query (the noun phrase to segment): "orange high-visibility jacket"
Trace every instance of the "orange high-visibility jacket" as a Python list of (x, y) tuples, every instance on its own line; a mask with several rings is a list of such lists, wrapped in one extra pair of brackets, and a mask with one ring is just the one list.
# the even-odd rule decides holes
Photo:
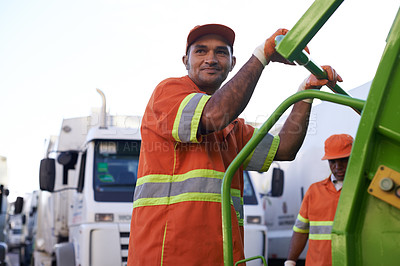
[[(187, 76), (179, 78), (171, 78), (163, 81), (157, 86), (150, 99), (143, 117), (141, 129), (142, 141), (137, 182), (134, 198), (129, 245), (128, 265), (152, 265), (223, 265), (223, 255), (221, 219), (221, 185), (224, 172), (238, 153), (254, 134), (254, 128), (245, 124), (242, 119), (236, 119), (223, 130), (204, 136), (198, 136), (197, 132), (202, 111), (210, 96), (199, 90), (200, 89)], [(232, 223), (234, 254), (235, 261), (243, 258), (243, 166), (234, 177), (232, 183)], [(244, 163), (244, 169), (266, 171), (273, 159), (279, 144), (279, 138), (268, 134)]]
[(306, 266), (327, 266), (332, 265), (331, 242), (331, 232), (338, 202), (339, 200), (341, 190), (337, 191), (334, 186), (334, 185), (329, 177), (321, 181), (312, 184), (307, 191), (304, 198), (295, 224), (293, 228), (294, 232), (309, 234), (309, 243), (306, 258)]

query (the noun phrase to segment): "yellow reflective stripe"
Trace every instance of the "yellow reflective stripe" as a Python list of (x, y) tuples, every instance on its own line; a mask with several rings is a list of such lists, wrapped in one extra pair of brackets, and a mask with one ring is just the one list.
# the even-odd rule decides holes
[(138, 178), (137, 182), (137, 186), (141, 185), (145, 183), (160, 183), (179, 182), (195, 177), (200, 177), (215, 178), (223, 180), (224, 172), (221, 172), (209, 169), (195, 169), (184, 174), (174, 175), (166, 175), (156, 174), (148, 175)]
[(181, 118), (183, 109), (184, 109), (187, 104), (196, 94), (197, 93), (193, 93), (191, 94), (190, 94), (184, 98), (180, 105), (175, 119), (172, 131), (172, 135), (175, 140), (181, 142), (181, 141), (178, 134), (179, 129), (179, 125)]
[[(255, 149), (253, 149), (253, 150), (249, 155), (244, 161), (242, 165), (243, 165), (243, 169), (246, 169), (249, 163), (250, 162), (253, 155), (255, 151)], [(253, 134), (252, 138), (254, 135), (258, 130), (257, 128), (256, 128), (253, 133)]]
[(300, 233), (309, 233), (309, 230), (307, 229), (301, 229), (295, 226), (293, 226), (293, 231)]
[[(275, 155), (279, 146), (280, 140), (279, 136), (272, 136), (271, 134), (267, 134), (263, 139), (258, 145), (244, 161), (243, 165), (244, 169), (248, 170), (252, 170), (266, 172), (269, 168), (275, 157)], [(259, 129), (255, 129), (252, 137), (257, 133)]]
[[(184, 193), (176, 196), (157, 198), (144, 198), (138, 199), (134, 201), (133, 206), (134, 208), (139, 207), (147, 206), (166, 205), (184, 202), (191, 201), (196, 201), (217, 202), (221, 202), (221, 194), (213, 193), (201, 193), (195, 192), (197, 193)], [(232, 199), (231, 201), (231, 205), (233, 205)]]
[(298, 213), (297, 219), (304, 223), (309, 223), (309, 219), (307, 219), (303, 217), (299, 214)]
[(241, 198), (241, 191), (237, 189), (231, 188), (230, 195), (231, 193), (231, 200), (233, 204), (234, 208), (236, 212), (237, 219), (239, 223), (240, 226), (241, 222), (243, 226), (243, 220), (244, 212), (243, 207), (244, 201), (242, 196)]
[[(186, 192), (178, 195), (167, 197), (147, 197), (139, 198), (135, 199), (134, 204), (133, 203), (134, 208), (139, 207), (146, 206), (165, 205), (188, 201), (200, 201), (217, 202), (221, 202), (221, 194), (219, 193)], [(171, 183), (180, 182), (194, 178), (202, 177), (215, 179), (222, 180), (225, 172), (221, 172), (209, 169), (197, 169), (188, 172), (184, 174), (176, 175), (149, 175), (141, 177), (137, 181), (137, 188), (147, 183)], [(240, 199), (240, 204), (243, 205), (243, 197), (241, 197), (241, 192), (239, 189), (235, 189), (231, 188), (231, 196)], [(233, 201), (231, 198), (231, 205), (233, 205)]]
[(238, 222), (239, 226), (244, 226), (244, 219), (240, 217), (240, 215), (241, 217), (240, 212), (236, 212)]
[(241, 198), (241, 191), (238, 189), (231, 188), (231, 196), (234, 197), (240, 198), (240, 202), (242, 206), (244, 204), (244, 200), (242, 196)]
[(198, 127), (200, 122), (201, 117), (204, 107), (207, 102), (207, 101), (212, 97), (208, 95), (204, 95), (200, 100), (195, 110), (195, 111), (194, 115), (192, 119), (191, 126), (190, 142), (193, 143), (199, 143), (198, 139), (197, 138)]
[(241, 197), (241, 191), (238, 189), (231, 188), (231, 196), (236, 197)]
[[(221, 202), (221, 194), (213, 193), (199, 193), (195, 192), (197, 193), (186, 193), (175, 196), (170, 197), (170, 202), (171, 204), (176, 203), (178, 203), (186, 201), (200, 201), (217, 202)], [(231, 200), (231, 204), (233, 204), (232, 202)]]
[(310, 226), (331, 226), (333, 225), (333, 221), (310, 221)]
[(156, 182), (162, 183), (167, 182), (171, 182), (171, 179), (172, 175), (149, 175), (138, 178), (137, 183), (136, 185), (138, 186), (143, 184), (146, 183), (158, 183)]
[(272, 163), (278, 148), (279, 147), (280, 139), (279, 135), (275, 135), (270, 148), (266, 159), (262, 167), (261, 172), (264, 172), (268, 170), (271, 164)]
[(177, 148), (178, 142), (175, 142), (174, 147), (174, 157), (173, 170), (172, 175), (176, 174), (175, 173), (176, 165), (177, 156), (177, 152), (176, 150)]
[(307, 219), (301, 216), (299, 212), (295, 224), (293, 227), (293, 231), (300, 233), (309, 233), (309, 219)]
[(167, 229), (167, 223), (166, 221), (164, 232), (162, 247), (161, 262), (161, 266), (163, 265), (163, 258), (165, 246), (165, 242)]
[(136, 199), (133, 203), (133, 208), (147, 206), (168, 205), (169, 199), (168, 197), (163, 197), (161, 198), (146, 198)]
[(172, 135), (174, 139), (178, 142), (193, 143), (199, 143), (202, 137), (198, 138), (198, 129), (201, 117), (205, 104), (209, 100), (211, 96), (201, 93), (193, 93), (186, 96), (181, 102), (177, 112), (172, 130)]
[(309, 239), (312, 240), (331, 240), (331, 234), (309, 234)]

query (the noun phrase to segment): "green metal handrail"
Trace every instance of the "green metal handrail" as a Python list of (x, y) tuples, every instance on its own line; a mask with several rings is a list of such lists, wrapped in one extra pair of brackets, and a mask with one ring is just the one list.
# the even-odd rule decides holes
[(292, 95), (282, 102), (263, 125), (259, 129), (234, 159), (227, 169), (223, 178), (221, 187), (222, 207), (222, 219), (223, 241), (224, 263), (225, 266), (233, 266), (232, 234), (231, 208), (230, 204), (231, 200), (231, 196), (230, 191), (232, 179), (234, 174), (263, 138), (282, 115), (291, 105), (301, 100), (309, 98), (317, 98), (321, 100), (348, 106), (358, 110), (362, 110), (366, 101), (357, 99), (348, 96), (319, 91), (317, 90), (305, 90)]
[[(318, 78), (323, 79), (327, 79), (327, 74), (319, 65), (314, 62), (304, 50), (305, 47), (341, 4), (342, 4), (343, 0), (315, 0), (313, 3), (293, 27), (285, 36), (281, 35), (276, 37), (276, 51), (291, 62), (295, 62), (300, 65), (303, 66)], [(345, 92), (337, 83), (333, 86), (327, 85), (333, 92), (349, 96), (347, 92)], [(360, 115), (361, 110), (353, 108)]]
[(311, 40), (342, 3), (345, 0), (315, 0), (305, 13), (285, 36), (285, 40), (278, 45), (276, 49), (283, 57), (293, 62), (293, 61), (297, 60), (302, 51)]
[(267, 263), (264, 257), (262, 256), (255, 256), (253, 257), (252, 257), (238, 261), (235, 264), (235, 266), (240, 265), (238, 264), (253, 260), (260, 259), (262, 260), (263, 264), (263, 265), (267, 265)]

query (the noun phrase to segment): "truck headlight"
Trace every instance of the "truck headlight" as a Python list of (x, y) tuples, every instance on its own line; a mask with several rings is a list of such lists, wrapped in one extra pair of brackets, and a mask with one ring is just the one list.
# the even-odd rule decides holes
[(259, 216), (247, 216), (247, 223), (250, 224), (261, 224), (261, 217)]
[(95, 221), (98, 222), (113, 222), (114, 218), (112, 212), (111, 214), (101, 213), (96, 213), (95, 216)]

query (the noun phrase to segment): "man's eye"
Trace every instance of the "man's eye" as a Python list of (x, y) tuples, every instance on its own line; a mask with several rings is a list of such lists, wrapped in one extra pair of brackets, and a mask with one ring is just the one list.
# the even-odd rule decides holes
[(220, 50), (216, 52), (218, 53), (216, 54), (227, 55), (228, 53), (228, 52), (224, 50)]
[(205, 50), (203, 49), (197, 49), (195, 52), (199, 54), (205, 53)]

